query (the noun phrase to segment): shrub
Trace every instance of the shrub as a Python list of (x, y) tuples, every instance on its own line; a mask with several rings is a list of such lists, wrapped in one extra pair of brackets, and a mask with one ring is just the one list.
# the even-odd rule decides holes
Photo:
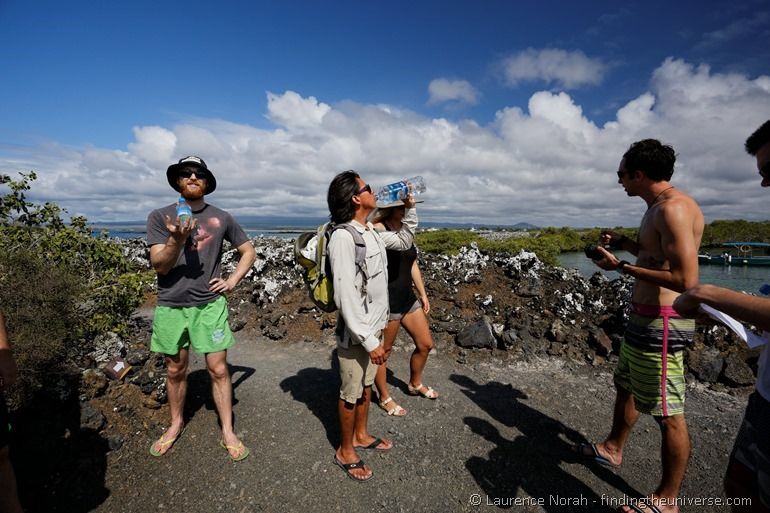
[(0, 184), (9, 190), (0, 197), (0, 289), (0, 308), (4, 313), (21, 378), (13, 394), (18, 401), (25, 400), (46, 383), (46, 378), (58, 376), (68, 355), (82, 355), (90, 351), (93, 336), (104, 331), (125, 331), (127, 318), (141, 302), (150, 280), (145, 273), (138, 273), (123, 256), (119, 245), (109, 239), (92, 237), (84, 217), (73, 217), (67, 225), (60, 216), (65, 212), (53, 202), (39, 205), (26, 201), (25, 193), (37, 176), (33, 173), (21, 174), (21, 179), (15, 181), (6, 175), (0, 175)]

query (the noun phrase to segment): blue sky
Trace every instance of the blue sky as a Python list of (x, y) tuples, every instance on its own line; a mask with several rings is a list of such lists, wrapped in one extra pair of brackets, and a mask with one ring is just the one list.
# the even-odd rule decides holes
[(143, 219), (148, 211), (173, 199), (164, 178), (165, 167), (188, 153), (200, 154), (218, 175), (219, 189), (209, 200), (240, 215), (325, 215), (325, 187), (337, 171), (353, 167), (375, 185), (421, 173), (428, 183), (423, 219), (575, 226), (636, 224), (644, 206), (640, 200), (626, 197), (612, 179), (621, 155), (633, 140), (656, 136), (675, 146), (681, 160), (673, 181), (699, 199), (708, 218), (766, 218), (751, 161), (742, 151), (743, 139), (770, 115), (770, 9), (765, 2), (590, 2), (346, 2), (29, 2), (0, 0), (0, 172), (10, 174), (35, 168), (40, 177), (31, 195), (56, 202), (95, 221)]

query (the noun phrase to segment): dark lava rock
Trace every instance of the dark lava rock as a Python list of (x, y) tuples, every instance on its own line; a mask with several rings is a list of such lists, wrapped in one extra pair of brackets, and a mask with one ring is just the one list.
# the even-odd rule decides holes
[(80, 420), (80, 426), (81, 430), (89, 430), (97, 432), (103, 428), (106, 422), (104, 415), (94, 407), (87, 403), (81, 403)]
[(589, 328), (589, 336), (588, 340), (589, 346), (593, 348), (599, 356), (607, 356), (612, 352), (613, 346), (612, 341), (603, 329), (598, 327)]
[(742, 359), (740, 355), (736, 353), (732, 353), (725, 359), (724, 379), (725, 383), (731, 386), (748, 386), (755, 383), (755, 377), (749, 365)]
[(497, 348), (497, 343), (490, 320), (486, 316), (483, 319), (469, 326), (461, 331), (456, 338), (456, 342), (460, 347)]
[(126, 359), (127, 363), (133, 366), (142, 366), (149, 359), (151, 354), (150, 351), (143, 347), (140, 347), (131, 349), (127, 354)]
[(96, 369), (87, 369), (82, 373), (80, 381), (80, 395), (82, 398), (89, 399), (96, 397), (101, 396), (107, 388), (108, 384), (108, 380), (104, 373), (99, 371)]
[(698, 380), (709, 383), (717, 383), (725, 365), (725, 358), (723, 358), (718, 350), (712, 347), (707, 347), (701, 351), (696, 351), (692, 349), (688, 349), (687, 354), (687, 361), (689, 370)]
[(120, 449), (124, 443), (124, 438), (119, 435), (111, 435), (107, 437), (107, 444), (110, 450), (112, 451)]

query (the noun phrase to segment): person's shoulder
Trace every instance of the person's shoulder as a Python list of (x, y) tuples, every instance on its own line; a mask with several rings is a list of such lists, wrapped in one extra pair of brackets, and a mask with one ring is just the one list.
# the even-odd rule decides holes
[(162, 220), (165, 215), (169, 215), (170, 211), (175, 213), (175, 204), (171, 204), (152, 210), (148, 215), (148, 219), (156, 218), (160, 217)]

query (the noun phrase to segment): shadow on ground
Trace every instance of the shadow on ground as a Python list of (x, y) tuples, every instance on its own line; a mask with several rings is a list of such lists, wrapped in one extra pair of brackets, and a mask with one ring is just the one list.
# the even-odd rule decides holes
[(289, 392), (296, 401), (303, 403), (319, 420), (323, 426), (330, 444), (335, 450), (339, 445), (339, 423), (337, 406), (339, 397), (340, 375), (336, 349), (331, 353), (330, 368), (326, 369), (316, 368), (306, 368), (301, 370), (295, 375), (282, 380), (279, 387), (285, 392)]
[(36, 398), (23, 408), (12, 413), (11, 458), (16, 472), (18, 489), (22, 505), (27, 513), (44, 512), (77, 513), (91, 511), (107, 499), (109, 492), (105, 487), (106, 455), (109, 450), (108, 443), (95, 430), (81, 429), (81, 408), (77, 397), (73, 396), (63, 401)]
[[(216, 407), (213, 399), (211, 387), (211, 380), (207, 369), (199, 369), (189, 373), (187, 381), (187, 396), (184, 411), (185, 424), (189, 422), (201, 408), (205, 407), (207, 410), (216, 411)], [(228, 364), (230, 371), (232, 381), (233, 397), (233, 407), (238, 404), (237, 393), (238, 386), (245, 381), (255, 373), (255, 368)], [(235, 421), (235, 413), (233, 413), (233, 421)]]
[[(561, 422), (527, 405), (527, 395), (509, 385), (496, 382), (480, 384), (465, 375), (453, 375), (449, 378), (462, 387), (462, 392), (472, 400), (494, 420), (506, 426), (514, 428), (522, 434), (510, 440), (504, 437), (496, 426), (484, 419), (466, 416), (463, 422), (476, 434), (495, 445), (486, 457), (474, 456), (466, 460), (466, 467), (486, 494), (483, 504), (493, 504), (505, 508), (536, 504), (549, 513), (583, 512), (587, 511), (606, 512), (614, 511), (586, 484), (560, 467), (562, 463), (576, 463), (578, 458), (570, 451), (570, 445), (586, 441), (584, 437)], [(597, 465), (590, 467), (596, 476), (630, 496), (639, 495), (622, 478), (608, 469)], [(517, 497), (531, 502), (515, 503)]]

